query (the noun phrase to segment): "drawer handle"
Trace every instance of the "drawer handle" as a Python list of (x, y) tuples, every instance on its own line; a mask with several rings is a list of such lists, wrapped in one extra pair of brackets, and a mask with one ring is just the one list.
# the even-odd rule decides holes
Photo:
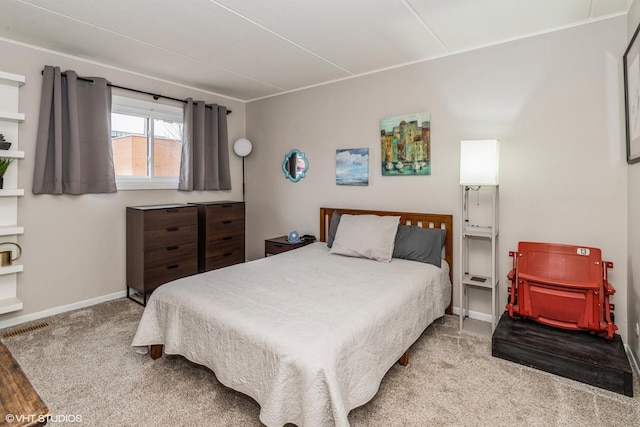
[(178, 212), (178, 209), (176, 208), (170, 208), (165, 210), (167, 211), (165, 212), (170, 213), (174, 213)]
[(166, 248), (169, 252), (170, 251), (176, 250), (180, 247), (178, 246), (170, 246)]
[(174, 269), (179, 267), (179, 264), (175, 264), (173, 265), (168, 266), (165, 268), (170, 269)]
[(233, 239), (233, 236), (228, 236), (226, 237), (225, 237), (221, 240), (225, 240), (225, 241)]
[(273, 246), (278, 247), (280, 248), (284, 246), (283, 244), (275, 243), (273, 243)]
[(233, 206), (230, 204), (223, 204), (222, 207), (224, 208), (228, 208)]
[(230, 252), (226, 252), (228, 253), (224, 253), (223, 256), (226, 257), (230, 256), (234, 253)]
[(224, 224), (228, 224), (232, 223), (232, 220), (226, 220), (221, 222)]
[(179, 227), (170, 227), (166, 229), (168, 232), (172, 232), (180, 230), (179, 229)]

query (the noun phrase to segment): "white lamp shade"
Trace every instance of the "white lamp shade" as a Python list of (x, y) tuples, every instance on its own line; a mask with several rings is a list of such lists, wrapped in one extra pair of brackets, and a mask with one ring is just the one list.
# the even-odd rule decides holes
[(236, 140), (233, 147), (235, 154), (241, 157), (245, 157), (249, 155), (251, 153), (252, 149), (252, 144), (248, 139), (244, 138), (239, 138), (241, 139)]
[(461, 140), (460, 168), (460, 185), (498, 185), (499, 161), (499, 140)]

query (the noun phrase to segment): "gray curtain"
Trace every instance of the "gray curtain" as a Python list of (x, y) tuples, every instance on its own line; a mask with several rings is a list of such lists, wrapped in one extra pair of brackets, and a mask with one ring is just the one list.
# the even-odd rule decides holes
[(213, 104), (206, 107), (204, 101), (193, 101), (190, 97), (185, 105), (184, 112), (183, 143), (180, 172), (179, 189), (184, 191), (203, 190), (231, 190), (228, 144), (227, 127), (227, 112), (226, 107)]
[(111, 141), (111, 89), (104, 78), (92, 78), (88, 81), (79, 80), (75, 71), (66, 71), (63, 76), (59, 67), (45, 66), (43, 73), (42, 95), (36, 145), (34, 179), (32, 190), (34, 194), (71, 194), (106, 193), (116, 192), (115, 177)]

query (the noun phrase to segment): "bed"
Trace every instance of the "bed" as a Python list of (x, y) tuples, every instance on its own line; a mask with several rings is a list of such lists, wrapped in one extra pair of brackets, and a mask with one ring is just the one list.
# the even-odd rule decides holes
[[(368, 402), (376, 393), (383, 377), (395, 362), (407, 365), (410, 347), (433, 321), (451, 310), (452, 216), (448, 215), (328, 208), (320, 208), (320, 241), (285, 253), (184, 278), (163, 285), (151, 295), (132, 343), (140, 353), (149, 349), (154, 360), (164, 353), (181, 355), (191, 361), (211, 369), (221, 383), (253, 398), (261, 407), (260, 420), (268, 426), (280, 426), (291, 423), (301, 426), (348, 426), (349, 411)], [(344, 246), (348, 222), (371, 217), (379, 218), (398, 217), (400, 224), (414, 228), (444, 229), (441, 266), (395, 257), (388, 262), (333, 253)], [(337, 215), (343, 218), (336, 234), (331, 220)], [(328, 248), (326, 241), (334, 239), (333, 248)]]

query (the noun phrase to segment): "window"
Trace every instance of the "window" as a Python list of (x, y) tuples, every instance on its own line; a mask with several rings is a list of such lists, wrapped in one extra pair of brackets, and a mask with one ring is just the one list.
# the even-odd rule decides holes
[(112, 96), (112, 145), (117, 186), (119, 190), (136, 189), (177, 189), (179, 176), (182, 145), (183, 108), (118, 96)]

